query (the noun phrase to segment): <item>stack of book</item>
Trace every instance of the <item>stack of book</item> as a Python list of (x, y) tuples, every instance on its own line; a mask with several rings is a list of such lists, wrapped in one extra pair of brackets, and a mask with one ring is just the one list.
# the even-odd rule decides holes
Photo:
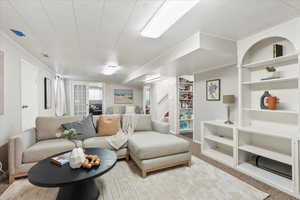
[(58, 156), (56, 156), (50, 159), (51, 163), (55, 164), (56, 165), (61, 166), (69, 162), (69, 159), (71, 152), (69, 152)]

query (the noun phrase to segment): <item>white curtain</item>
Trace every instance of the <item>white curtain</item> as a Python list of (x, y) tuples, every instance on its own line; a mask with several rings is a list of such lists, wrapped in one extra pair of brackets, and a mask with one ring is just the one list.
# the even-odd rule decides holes
[(66, 97), (65, 90), (64, 79), (60, 77), (57, 76), (56, 78), (56, 82), (55, 99), (55, 112), (57, 116), (62, 116), (67, 113), (66, 112), (67, 105), (66, 104)]

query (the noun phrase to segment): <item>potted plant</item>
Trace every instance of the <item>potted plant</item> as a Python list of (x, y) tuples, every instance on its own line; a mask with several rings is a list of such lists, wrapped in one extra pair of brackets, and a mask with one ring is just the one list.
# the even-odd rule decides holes
[(265, 67), (265, 68), (267, 72), (267, 77), (262, 79), (263, 80), (273, 79), (280, 78), (279, 74), (278, 73), (278, 72), (275, 67), (271, 66), (269, 66)]
[(70, 155), (69, 162), (71, 168), (80, 168), (82, 164), (85, 160), (85, 155), (82, 148), (77, 146), (77, 142), (75, 140), (76, 136), (79, 135), (80, 135), (77, 131), (76, 129), (70, 129), (66, 130), (62, 133), (57, 133), (55, 137), (62, 138), (66, 139), (74, 143), (75, 147), (72, 151)]

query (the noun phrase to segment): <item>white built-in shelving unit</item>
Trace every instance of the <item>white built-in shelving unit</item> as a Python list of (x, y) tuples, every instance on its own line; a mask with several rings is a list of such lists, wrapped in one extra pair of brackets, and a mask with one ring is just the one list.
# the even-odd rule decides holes
[(182, 133), (182, 134), (186, 133), (190, 133), (193, 132), (194, 121), (193, 104), (193, 83), (194, 79), (193, 76), (189, 75), (184, 75), (186, 76), (178, 76), (177, 79), (177, 92), (178, 106), (177, 118), (178, 122), (177, 133)]
[[(252, 45), (246, 52), (242, 58), (239, 68), (239, 89), (238, 100), (239, 106), (239, 117), (238, 122), (233, 125), (227, 125), (220, 121), (208, 121), (202, 122), (202, 151), (205, 155), (234, 168), (246, 174), (294, 196), (300, 197), (300, 191), (299, 178), (300, 180), (299, 165), (300, 137), (299, 130), (299, 109), (300, 105), (299, 98), (299, 70), (298, 53), (292, 43), (288, 40), (281, 37), (271, 37), (262, 40)], [(251, 160), (254, 156), (261, 156), (290, 166), (292, 170), (292, 179), (287, 178), (257, 167)], [(264, 92), (268, 90), (270, 94), (279, 98), (278, 110), (268, 110), (260, 108), (260, 99)], [(267, 76), (266, 66), (274, 66), (279, 76), (277, 79), (261, 80)], [(281, 44), (283, 47), (283, 57), (272, 58), (272, 44)]]
[(232, 167), (234, 166), (235, 154), (236, 154), (234, 148), (236, 139), (234, 126), (232, 125), (227, 125), (222, 121), (203, 121), (202, 124), (202, 139), (201, 143), (202, 153), (207, 156), (212, 158), (229, 166)]
[[(247, 51), (242, 59), (241, 65), (239, 69), (240, 85), (239, 95), (240, 99), (239, 112), (240, 117), (239, 122), (239, 126), (237, 129), (237, 168), (247, 174), (286, 192), (293, 194), (298, 191), (296, 178), (295, 155), (294, 151), (295, 139), (299, 131), (299, 122), (298, 118), (299, 108), (299, 86), (298, 82), (299, 76), (299, 72), (298, 53), (291, 42), (281, 37), (270, 37), (262, 40), (254, 45)], [(292, 179), (286, 178), (257, 167), (249, 161), (253, 156), (257, 155), (292, 166)], [(278, 97), (280, 102), (277, 110), (268, 110), (260, 108), (260, 98), (265, 91), (269, 91), (272, 96)], [(264, 67), (271, 66), (275, 67), (279, 78), (267, 80), (261, 80), (269, 74)], [(272, 53), (272, 48), (273, 44), (281, 44), (283, 47), (283, 56), (273, 58)]]

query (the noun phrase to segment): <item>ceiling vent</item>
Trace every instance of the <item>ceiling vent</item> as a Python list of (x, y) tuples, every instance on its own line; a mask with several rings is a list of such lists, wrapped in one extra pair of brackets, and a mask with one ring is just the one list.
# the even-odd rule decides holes
[(16, 36), (21, 37), (25, 37), (26, 35), (21, 31), (16, 30), (14, 29), (10, 29), (10, 31), (14, 33)]

